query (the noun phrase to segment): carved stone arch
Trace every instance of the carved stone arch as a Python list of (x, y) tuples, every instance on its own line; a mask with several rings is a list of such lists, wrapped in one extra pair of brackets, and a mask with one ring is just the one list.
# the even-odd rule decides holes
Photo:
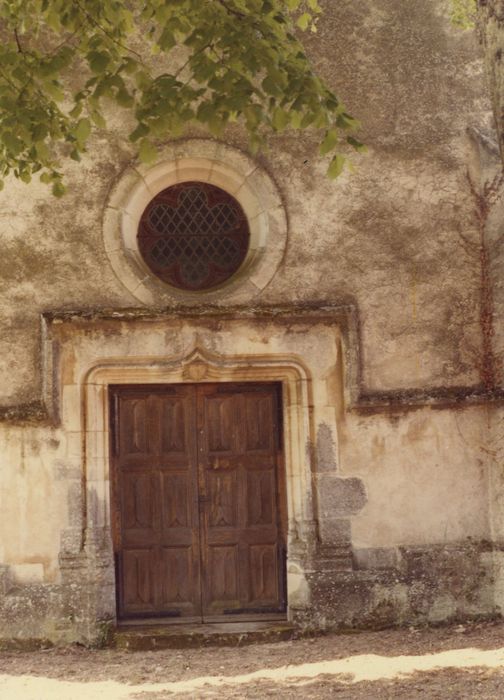
[[(191, 351), (182, 356), (164, 360), (127, 357), (98, 362), (87, 370), (82, 377), (81, 390), (83, 401), (84, 469), (86, 516), (85, 528), (88, 557), (96, 558), (92, 545), (96, 543), (105, 559), (109, 556), (109, 567), (113, 568), (111, 540), (109, 464), (109, 446), (108, 385), (157, 384), (215, 382), (277, 382), (282, 384), (287, 507), (288, 517), (287, 564), (287, 598), (289, 606), (297, 609), (309, 606), (309, 591), (304, 570), (304, 562), (309, 554), (303, 543), (313, 542), (315, 527), (313, 510), (311, 460), (306, 448), (314, 440), (311, 410), (313, 403), (310, 371), (297, 356), (283, 355), (224, 356), (214, 354), (195, 346)], [(110, 600), (110, 611), (114, 610), (115, 603)]]

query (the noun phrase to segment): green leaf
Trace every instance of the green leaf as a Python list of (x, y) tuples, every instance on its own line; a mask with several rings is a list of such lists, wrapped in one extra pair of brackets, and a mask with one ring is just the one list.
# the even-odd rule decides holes
[(300, 112), (291, 112), (291, 126), (296, 129), (298, 129), (301, 127), (302, 115)]
[(359, 122), (348, 114), (344, 112), (339, 114), (336, 120), (336, 125), (340, 128), (348, 130), (354, 130), (358, 128)]
[(165, 27), (158, 40), (158, 45), (163, 51), (167, 52), (176, 45), (176, 40), (174, 35), (172, 31), (167, 27)]
[(2, 140), (5, 145), (12, 153), (15, 156), (21, 153), (24, 148), (24, 145), (22, 141), (10, 131), (7, 131), (2, 134)]
[(78, 102), (69, 113), (69, 116), (73, 118), (78, 118), (82, 112), (83, 108), (83, 106), (82, 102)]
[(100, 74), (106, 69), (110, 62), (110, 57), (108, 53), (102, 52), (93, 51), (88, 54), (87, 58), (89, 63), (90, 68), (93, 73)]
[(341, 173), (343, 169), (346, 160), (344, 156), (340, 154), (338, 154), (333, 157), (327, 170), (327, 174), (329, 178), (334, 179), (338, 177)]
[(135, 73), (138, 68), (139, 63), (130, 57), (126, 57), (124, 60), (123, 64), (123, 68), (124, 72), (128, 75), (132, 75)]
[(61, 25), (60, 16), (55, 9), (54, 9), (47, 13), (45, 17), (45, 21), (50, 28), (57, 32), (61, 31)]
[(287, 112), (281, 108), (276, 108), (273, 113), (272, 123), (275, 130), (280, 131), (284, 130), (287, 125), (288, 125), (289, 121), (289, 116)]
[(32, 138), (34, 142), (43, 141), (47, 137), (48, 133), (48, 128), (47, 124), (41, 123), (35, 126), (32, 131)]
[(296, 23), (298, 27), (304, 31), (308, 28), (312, 19), (311, 15), (310, 14), (305, 12), (297, 19)]
[(367, 151), (367, 146), (350, 135), (346, 140), (348, 144), (352, 146), (357, 152), (359, 152), (363, 153)]
[(50, 152), (48, 147), (46, 143), (42, 141), (40, 141), (35, 144), (36, 153), (38, 158), (42, 161), (48, 161), (50, 157)]
[[(465, 30), (474, 28), (477, 15), (477, 0), (451, 0), (451, 20), (455, 27)], [(483, 6), (483, 2), (479, 3)]]
[(44, 82), (44, 88), (48, 95), (57, 102), (60, 102), (64, 100), (64, 93), (61, 87), (58, 82), (54, 81)]
[(129, 94), (127, 90), (123, 89), (119, 89), (116, 94), (115, 97), (116, 102), (121, 106), (126, 108), (131, 107), (134, 103), (134, 98)]
[(134, 130), (129, 136), (130, 141), (135, 142), (148, 134), (150, 130), (148, 126), (143, 123), (139, 123), (137, 127)]
[(65, 194), (66, 190), (66, 189), (65, 185), (59, 180), (57, 180), (53, 183), (52, 188), (52, 192), (57, 198), (61, 197)]
[(75, 136), (80, 143), (84, 143), (90, 135), (91, 131), (91, 124), (90, 119), (84, 118), (79, 120), (74, 132)]
[(106, 122), (104, 118), (101, 113), (97, 110), (91, 110), (90, 112), (90, 116), (92, 121), (98, 128), (102, 128), (102, 129), (106, 128)]
[(142, 162), (148, 164), (156, 160), (157, 156), (157, 149), (152, 145), (150, 141), (144, 139), (140, 142), (139, 149), (139, 157)]
[(338, 130), (334, 128), (327, 131), (324, 139), (322, 142), (319, 150), (321, 155), (324, 155), (334, 149), (338, 142)]
[(253, 104), (246, 107), (243, 111), (245, 117), (249, 128), (251, 132), (255, 132), (255, 128), (259, 125), (262, 119), (262, 111), (258, 104), (257, 106)]

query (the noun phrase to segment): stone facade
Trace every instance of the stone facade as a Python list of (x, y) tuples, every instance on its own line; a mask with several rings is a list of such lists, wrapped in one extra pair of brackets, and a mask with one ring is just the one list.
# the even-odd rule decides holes
[[(67, 167), (68, 195), (55, 201), (43, 185), (10, 182), (1, 196), (0, 321), (0, 640), (98, 643), (115, 620), (116, 596), (110, 522), (108, 384), (250, 381), (282, 383), (288, 521), (287, 592), (289, 618), (307, 626), (384, 626), (498, 615), (504, 603), (504, 511), (502, 378), (504, 289), (500, 168), (476, 38), (451, 27), (445, 0), (366, 0), (358, 5), (345, 1), (327, 4), (318, 35), (309, 39), (307, 47), (319, 69), (362, 123), (369, 152), (334, 183), (326, 179), (314, 137), (286, 134), (272, 139), (269, 153), (252, 158), (240, 129), (230, 130), (221, 144), (198, 132), (159, 147), (159, 160), (151, 169), (137, 165), (119, 127), (97, 134), (85, 162)], [(195, 294), (168, 288), (150, 274), (137, 253), (135, 231), (144, 206), (164, 187), (187, 180), (200, 180), (222, 187), (239, 200), (250, 222), (252, 246), (237, 276), (217, 291)]]

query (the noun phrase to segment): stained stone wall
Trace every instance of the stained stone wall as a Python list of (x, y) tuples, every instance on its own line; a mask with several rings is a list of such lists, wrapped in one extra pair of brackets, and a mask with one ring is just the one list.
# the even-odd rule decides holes
[[(252, 157), (239, 127), (230, 128), (219, 143), (197, 129), (159, 147), (159, 159), (153, 169), (140, 167), (115, 115), (109, 129), (95, 134), (84, 162), (66, 166), (68, 195), (56, 201), (41, 184), (8, 183), (0, 198), (0, 639), (96, 642), (115, 617), (115, 589), (110, 539), (106, 446), (92, 420), (106, 421), (107, 381), (144, 381), (148, 372), (159, 381), (200, 381), (200, 371), (220, 382), (246, 371), (239, 358), (249, 357), (249, 376), (283, 382), (287, 443), (292, 459), (289, 550), (289, 616), (305, 625), (386, 625), (500, 614), (504, 592), (504, 513), (502, 377), (504, 292), (500, 166), (477, 38), (450, 26), (448, 0), (341, 0), (327, 3), (318, 34), (307, 38), (307, 48), (317, 67), (362, 124), (369, 153), (354, 157), (355, 168), (334, 182), (326, 179), (315, 136), (286, 133), (272, 138), (269, 152)], [(176, 294), (154, 282), (136, 258), (134, 236), (135, 201), (180, 176), (219, 183), (240, 198), (254, 223), (254, 254), (231, 286), (205, 296)]]

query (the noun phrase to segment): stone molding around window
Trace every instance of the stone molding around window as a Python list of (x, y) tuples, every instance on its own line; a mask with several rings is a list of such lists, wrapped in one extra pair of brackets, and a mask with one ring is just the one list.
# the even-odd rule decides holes
[[(160, 151), (160, 161), (154, 166), (128, 167), (113, 187), (104, 212), (103, 231), (105, 250), (116, 276), (137, 300), (147, 306), (165, 306), (177, 303), (196, 305), (202, 302), (234, 304), (249, 301), (257, 297), (273, 278), (283, 258), (287, 240), (287, 218), (279, 191), (271, 177), (246, 154), (225, 144), (206, 139), (190, 139), (170, 144)], [(147, 266), (138, 250), (137, 235), (139, 221), (148, 203), (161, 191), (175, 184), (186, 181), (199, 181), (215, 185), (226, 191), (240, 203), (247, 217), (250, 229), (250, 246), (244, 261), (236, 274), (216, 289), (196, 292), (178, 289), (167, 284), (156, 277)]]

